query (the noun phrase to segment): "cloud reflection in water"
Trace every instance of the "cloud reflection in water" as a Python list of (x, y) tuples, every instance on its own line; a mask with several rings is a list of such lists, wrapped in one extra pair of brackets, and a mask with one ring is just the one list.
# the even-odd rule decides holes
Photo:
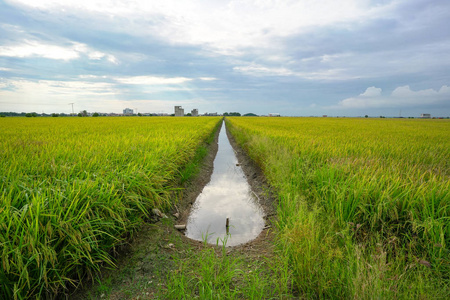
[(226, 217), (230, 220), (229, 236), (227, 242), (227, 246), (233, 246), (247, 242), (257, 237), (264, 227), (263, 209), (258, 205), (244, 174), (240, 166), (237, 166), (238, 161), (233, 149), (226, 135), (225, 128), (225, 123), (223, 123), (219, 136), (219, 148), (214, 161), (214, 168), (211, 180), (204, 188), (202, 192), (197, 198), (187, 222), (186, 236), (192, 239), (201, 241), (204, 237), (208, 236), (208, 243), (215, 244), (218, 238), (222, 240), (226, 237)]

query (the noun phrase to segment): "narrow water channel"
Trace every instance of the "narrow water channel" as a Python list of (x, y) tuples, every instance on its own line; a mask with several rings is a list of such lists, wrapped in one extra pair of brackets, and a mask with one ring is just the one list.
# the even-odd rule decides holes
[[(249, 185), (227, 136), (224, 121), (219, 135), (218, 150), (214, 162), (214, 167), (210, 182), (204, 188), (202, 192), (195, 201), (187, 222), (186, 232), (186, 236), (192, 239), (202, 241), (206, 239), (208, 243), (221, 245), (226, 240), (226, 246), (233, 246), (245, 243), (256, 238), (262, 230), (264, 226), (263, 211), (259, 205)], [(229, 221), (229, 226), (227, 230), (226, 223), (227, 217)]]

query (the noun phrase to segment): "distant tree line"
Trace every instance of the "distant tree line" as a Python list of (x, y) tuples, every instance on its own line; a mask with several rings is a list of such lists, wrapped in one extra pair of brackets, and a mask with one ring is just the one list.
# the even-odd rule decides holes
[(33, 112), (34, 113), (28, 113), (23, 112), (19, 113), (13, 112), (0, 112), (0, 115), (4, 117), (7, 116), (19, 116), (23, 117), (27, 116), (27, 114), (31, 116), (31, 114), (35, 114), (33, 115), (37, 116), (37, 113)]
[(227, 113), (229, 112), (226, 112), (222, 115), (225, 116), (240, 116), (242, 115), (238, 112), (233, 112)]
[[(15, 112), (0, 112), (0, 117), (61, 117), (74, 116), (74, 115), (62, 113), (58, 113), (44, 114), (46, 113), (39, 114), (35, 112), (27, 113), (23, 112), (19, 113)], [(80, 117), (85, 117), (89, 116), (88, 112), (85, 110), (81, 112), (76, 115)], [(96, 117), (100, 116), (100, 114), (96, 112), (92, 114), (92, 117)]]
[[(19, 113), (15, 112), (0, 112), (0, 117), (67, 117), (71, 116), (86, 117), (92, 116), (93, 117), (105, 116), (108, 114), (94, 112), (93, 114), (88, 113), (85, 109), (76, 114), (72, 115), (73, 114), (58, 113), (44, 114), (46, 113), (39, 114), (35, 112), (28, 113), (24, 112)], [(241, 116), (239, 112), (225, 112), (222, 116)], [(247, 113), (242, 115), (243, 116), (259, 116), (253, 113)], [(151, 113), (149, 114), (145, 114), (145, 116), (157, 116), (157, 113)], [(137, 116), (144, 116), (144, 114), (138, 113)], [(187, 113), (186, 116), (191, 116), (191, 113)], [(174, 114), (169, 115), (174, 117)]]
[[(229, 112), (231, 113), (226, 112), (222, 115), (225, 116), (240, 116), (242, 115), (238, 112)], [(253, 113), (247, 113), (242, 116), (259, 116)]]

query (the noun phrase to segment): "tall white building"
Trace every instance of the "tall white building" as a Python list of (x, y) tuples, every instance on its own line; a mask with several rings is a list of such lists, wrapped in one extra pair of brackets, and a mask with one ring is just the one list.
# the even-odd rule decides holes
[(194, 116), (198, 116), (198, 109), (194, 109), (191, 111), (191, 115)]
[(123, 110), (123, 114), (126, 115), (133, 115), (133, 110), (134, 109), (126, 108)]
[(184, 109), (180, 106), (175, 106), (175, 116), (184, 116)]

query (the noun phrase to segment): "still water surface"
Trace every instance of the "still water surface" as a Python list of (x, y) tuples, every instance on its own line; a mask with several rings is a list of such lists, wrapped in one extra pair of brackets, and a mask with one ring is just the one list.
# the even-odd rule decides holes
[[(239, 165), (234, 151), (227, 137), (225, 127), (225, 123), (223, 123), (219, 136), (218, 151), (214, 161), (214, 167), (211, 181), (206, 185), (194, 204), (187, 222), (186, 232), (186, 236), (192, 239), (203, 241), (206, 237), (208, 243), (215, 244), (219, 239), (219, 246), (227, 238), (226, 246), (233, 246), (245, 243), (257, 237), (264, 227), (263, 211), (257, 202), (246, 179), (245, 175)], [(229, 217), (229, 229), (227, 236), (226, 221)]]

